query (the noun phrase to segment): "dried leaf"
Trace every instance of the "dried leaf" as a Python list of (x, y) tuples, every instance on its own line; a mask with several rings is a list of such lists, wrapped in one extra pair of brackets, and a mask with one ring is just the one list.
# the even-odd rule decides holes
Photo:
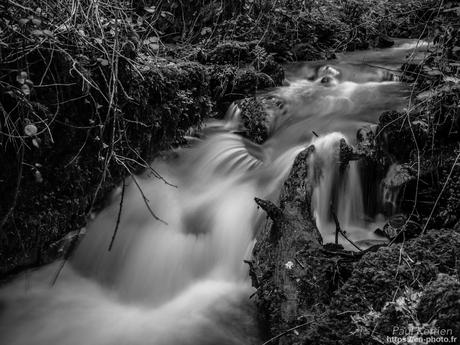
[(33, 146), (36, 146), (34, 147), (39, 148), (39, 140), (37, 138), (33, 138), (35, 139), (32, 139), (32, 142)]
[(18, 21), (21, 26), (25, 26), (29, 21), (29, 19), (25, 18), (20, 18), (22, 19), (18, 19), (20, 20)]

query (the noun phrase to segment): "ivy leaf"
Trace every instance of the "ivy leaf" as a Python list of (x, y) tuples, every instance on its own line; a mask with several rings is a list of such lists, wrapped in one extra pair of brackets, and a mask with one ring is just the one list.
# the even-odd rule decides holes
[(52, 37), (54, 37), (54, 35), (52, 31), (45, 29), (44, 31), (43, 29), (43, 33), (47, 36)]
[(212, 29), (209, 27), (204, 27), (201, 31), (201, 35), (203, 36), (207, 34), (212, 32)]
[(37, 18), (33, 18), (31, 21), (33, 25), (38, 26), (40, 25), (42, 21), (40, 20), (42, 19)]
[(97, 61), (103, 66), (107, 66), (109, 65), (109, 61), (107, 59), (97, 58)]
[(29, 85), (25, 84), (24, 83), (21, 87), (21, 91), (26, 95), (28, 95), (26, 96), (30, 95), (31, 91)]
[(25, 26), (29, 21), (29, 19), (25, 18), (20, 18), (22, 19), (18, 19), (20, 20), (18, 21), (21, 26)]
[(43, 36), (44, 32), (41, 30), (36, 29), (36, 30), (31, 31), (31, 34), (35, 36)]
[(145, 39), (144, 39), (143, 43), (145, 44), (156, 43), (159, 41), (159, 38), (155, 36), (150, 36), (152, 37), (149, 37)]
[(33, 124), (29, 124), (24, 127), (24, 131), (25, 135), (30, 136), (35, 136), (37, 133), (37, 127)]
[(149, 47), (153, 50), (158, 50), (159, 48), (159, 44), (155, 43), (151, 43), (153, 44), (149, 44)]

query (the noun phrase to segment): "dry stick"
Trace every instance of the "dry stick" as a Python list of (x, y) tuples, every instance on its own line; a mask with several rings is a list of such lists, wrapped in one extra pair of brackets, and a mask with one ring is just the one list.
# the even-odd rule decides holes
[(446, 180), (436, 200), (434, 205), (426, 222), (424, 226), (422, 231), (422, 235), (424, 234), (426, 230), (430, 220), (444, 191), (448, 183), (460, 157), (460, 152), (459, 152), (455, 159), (455, 160), (448, 175)]
[(109, 246), (108, 251), (111, 251), (117, 234), (121, 218), (121, 216), (123, 205), (125, 190), (126, 182), (125, 184), (125, 179), (123, 179), (122, 186), (121, 196), (120, 200), (119, 209), (117, 217), (116, 224)]
[(333, 217), (336, 227), (336, 244), (338, 244), (338, 233), (339, 233), (351, 244), (357, 249), (361, 252), (364, 251), (358, 246), (350, 239), (348, 237), (345, 233), (341, 228), (336, 214), (332, 205), (331, 203), (331, 213)]
[(26, 7), (14, 1), (10, 0), (8, 0), (8, 3), (13, 6), (23, 9), (23, 10), (35, 13), (35, 10), (29, 7)]

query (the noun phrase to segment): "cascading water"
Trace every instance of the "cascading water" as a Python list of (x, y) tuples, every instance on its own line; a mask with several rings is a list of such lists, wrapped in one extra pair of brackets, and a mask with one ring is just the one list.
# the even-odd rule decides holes
[[(285, 111), (274, 119), (272, 136), (261, 147), (232, 133), (239, 116), (231, 116), (229, 121), (218, 122), (202, 142), (190, 148), (178, 150), (177, 157), (156, 160), (152, 166), (166, 181), (151, 177), (147, 174), (127, 180), (120, 223), (112, 249), (108, 251), (115, 227), (121, 195), (115, 195), (112, 205), (100, 213), (89, 226), (87, 233), (70, 262), (66, 264), (55, 285), (49, 286), (60, 262), (23, 275), (0, 290), (0, 343), (11, 345), (37, 344), (42, 345), (107, 345), (260, 344), (252, 303), (248, 299), (251, 289), (243, 259), (250, 257), (256, 227), (263, 214), (252, 200), (255, 196), (276, 201), (280, 188), (298, 152), (312, 142), (317, 148), (311, 162), (318, 174), (312, 202), (317, 224), (326, 242), (333, 241), (335, 226), (331, 218), (330, 204), (333, 203), (342, 226), (354, 241), (375, 239), (371, 224), (365, 220), (359, 166), (353, 161), (345, 171), (340, 170), (335, 152), (340, 138), (351, 139), (359, 126), (374, 122), (381, 111), (403, 106), (406, 94), (402, 86), (394, 81), (385, 81), (380, 70), (339, 63), (333, 68), (324, 68), (313, 80), (309, 77), (313, 64), (290, 70), (291, 85), (273, 92), (285, 102)], [(393, 57), (399, 62), (408, 49), (397, 48), (380, 51), (380, 56)], [(152, 217), (143, 196), (150, 200), (149, 206), (161, 220)], [(334, 78), (324, 80), (322, 73)], [(313, 139), (313, 131), (321, 137)]]
[[(355, 243), (365, 248), (370, 240), (383, 240), (372, 232), (381, 224), (377, 222), (367, 222), (365, 218), (365, 212), (359, 167), (357, 162), (350, 162), (344, 171), (338, 157), (340, 139), (347, 139), (340, 133), (335, 132), (318, 139), (313, 142), (315, 146), (315, 153), (311, 159), (310, 166), (316, 167), (312, 171), (320, 171), (319, 181), (314, 189), (312, 204), (318, 228), (322, 235), (324, 243), (331, 243), (335, 241), (336, 226), (331, 212), (335, 212), (342, 229), (346, 229)], [(347, 249), (353, 250), (353, 245), (346, 241), (341, 240), (340, 243)], [(376, 217), (376, 221), (381, 217)]]

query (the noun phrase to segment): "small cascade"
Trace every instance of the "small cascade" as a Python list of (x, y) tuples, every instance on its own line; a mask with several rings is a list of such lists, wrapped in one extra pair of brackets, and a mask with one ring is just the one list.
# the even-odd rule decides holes
[[(373, 234), (373, 230), (377, 227), (373, 221), (369, 222), (365, 218), (365, 213), (360, 173), (358, 162), (351, 162), (344, 168), (340, 166), (339, 151), (340, 140), (347, 139), (342, 133), (334, 132), (313, 141), (315, 151), (310, 163), (312, 168), (310, 178), (317, 182), (313, 194), (312, 205), (318, 228), (322, 234), (324, 243), (335, 242), (336, 225), (334, 221), (332, 212), (335, 213), (342, 229), (347, 232), (347, 237), (357, 243), (361, 243), (362, 249), (367, 248), (369, 240), (382, 240), (379, 236)], [(353, 246), (341, 235), (338, 242), (348, 249), (353, 250)]]

